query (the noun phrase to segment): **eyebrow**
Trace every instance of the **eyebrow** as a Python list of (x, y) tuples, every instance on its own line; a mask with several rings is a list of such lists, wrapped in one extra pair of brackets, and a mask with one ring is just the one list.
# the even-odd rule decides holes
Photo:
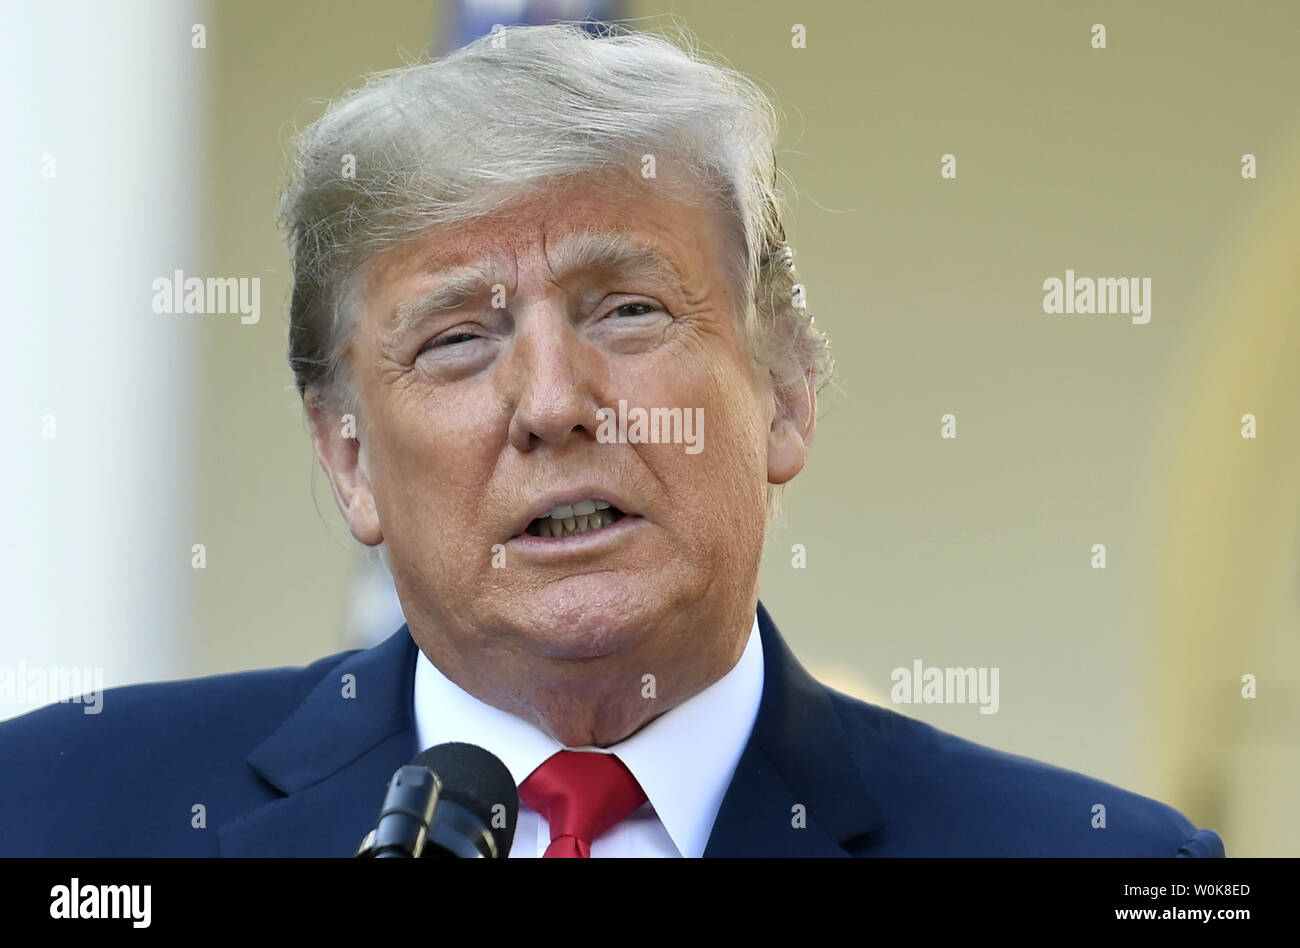
[[(595, 271), (613, 274), (640, 274), (679, 287), (686, 281), (671, 259), (655, 247), (634, 243), (624, 235), (614, 232), (583, 232), (564, 240), (548, 254), (553, 260), (552, 268), (559, 278), (576, 272)], [(426, 318), (439, 312), (454, 309), (505, 281), (492, 265), (454, 266), (440, 273), (438, 287), (394, 307), (395, 324), (389, 338), (398, 339)]]

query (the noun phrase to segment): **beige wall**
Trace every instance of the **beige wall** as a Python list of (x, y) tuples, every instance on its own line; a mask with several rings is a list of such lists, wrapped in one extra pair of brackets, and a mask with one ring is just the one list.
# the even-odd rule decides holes
[[(1295, 674), (1300, 565), (1295, 405), (1297, 211), (1297, 57), (1300, 8), (1290, 4), (1088, 4), (818, 4), (798, 12), (809, 48), (791, 49), (792, 5), (775, 1), (644, 3), (640, 15), (675, 10), (701, 41), (770, 89), (789, 117), (780, 162), (796, 184), (787, 228), (818, 324), (832, 334), (840, 389), (825, 392), (812, 464), (787, 495), (788, 522), (772, 531), (762, 575), (762, 598), (805, 663), (848, 690), (885, 697), (896, 665), (998, 666), (1000, 712), (981, 716), (973, 706), (916, 705), (899, 709), (981, 742), (1081, 770), (1164, 799), (1225, 834), (1232, 855), (1300, 852), (1300, 818), (1281, 809), (1297, 773)], [(271, 220), (289, 134), (365, 71), (398, 65), (421, 50), (436, 19), (426, 0), (365, 5), (302, 2), (216, 4), (208, 33), (212, 91), (208, 270), (263, 277), (263, 322), (253, 327), (221, 322), (204, 327), (195, 498), (209, 566), (196, 574), (199, 646), (192, 673), (304, 662), (341, 647), (345, 584), (356, 554), (313, 460), (284, 358), (287, 263)], [(1043, 314), (1041, 283), (1069, 268), (1088, 276), (1151, 276), (1152, 321)], [(1261, 421), (1256, 442), (1239, 438), (1240, 415), (1253, 410)], [(1241, 153), (1258, 155), (1260, 179), (1241, 180)], [(1241, 699), (1239, 677), (1260, 674), (1258, 699)], [(940, 179), (940, 155), (956, 154), (958, 179)], [(1090, 25), (1107, 25), (1108, 49), (1090, 48)], [(959, 437), (941, 440), (939, 417), (955, 413)], [(1090, 568), (1092, 544), (1107, 544), (1107, 569)], [(793, 544), (807, 547), (807, 568), (791, 568)]]
[(300, 663), (345, 648), (342, 625), (350, 567), (359, 550), (338, 516), (329, 486), (315, 462), (286, 359), (289, 264), (275, 227), (276, 204), (294, 132), (319, 116), (325, 101), (346, 91), (363, 72), (400, 65), (418, 56), (432, 36), (435, 8), (424, 0), (370, 4), (225, 0), (211, 10), (208, 41), (213, 73), (209, 202), (210, 272), (262, 276), (263, 319), (254, 327), (218, 320), (203, 325), (199, 472), (200, 538), (207, 548), (207, 568), (197, 573), (199, 670), (233, 669)]

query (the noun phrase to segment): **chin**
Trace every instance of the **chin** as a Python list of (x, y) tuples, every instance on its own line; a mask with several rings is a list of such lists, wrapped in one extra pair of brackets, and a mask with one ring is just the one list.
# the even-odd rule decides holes
[(572, 577), (552, 585), (539, 595), (533, 595), (519, 611), (518, 620), (510, 622), (537, 656), (551, 659), (593, 659), (628, 651), (643, 643), (662, 624), (663, 598), (630, 591), (627, 579), (612, 573)]

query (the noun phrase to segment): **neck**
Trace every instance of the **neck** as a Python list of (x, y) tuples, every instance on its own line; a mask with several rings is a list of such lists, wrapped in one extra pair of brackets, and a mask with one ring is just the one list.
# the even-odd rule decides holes
[[(474, 635), (467, 638), (411, 628), (412, 636), (426, 656), (448, 679), (483, 702), (529, 722), (567, 747), (609, 747), (626, 739), (653, 720), (697, 694), (725, 676), (742, 656), (754, 621), (755, 597), (720, 614), (676, 614), (641, 638), (635, 648), (593, 658), (558, 658), (538, 654), (526, 646), (538, 639), (525, 633)], [(456, 641), (471, 643), (457, 648)]]

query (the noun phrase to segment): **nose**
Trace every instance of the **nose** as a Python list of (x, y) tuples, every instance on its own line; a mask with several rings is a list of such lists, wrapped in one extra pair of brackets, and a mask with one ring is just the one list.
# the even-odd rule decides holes
[(560, 307), (550, 303), (521, 319), (506, 359), (501, 367), (506, 397), (513, 409), (509, 426), (509, 441), (520, 452), (532, 451), (544, 444), (559, 445), (575, 434), (586, 431), (594, 437), (597, 406), (591, 385), (600, 368), (598, 352), (584, 342)]

